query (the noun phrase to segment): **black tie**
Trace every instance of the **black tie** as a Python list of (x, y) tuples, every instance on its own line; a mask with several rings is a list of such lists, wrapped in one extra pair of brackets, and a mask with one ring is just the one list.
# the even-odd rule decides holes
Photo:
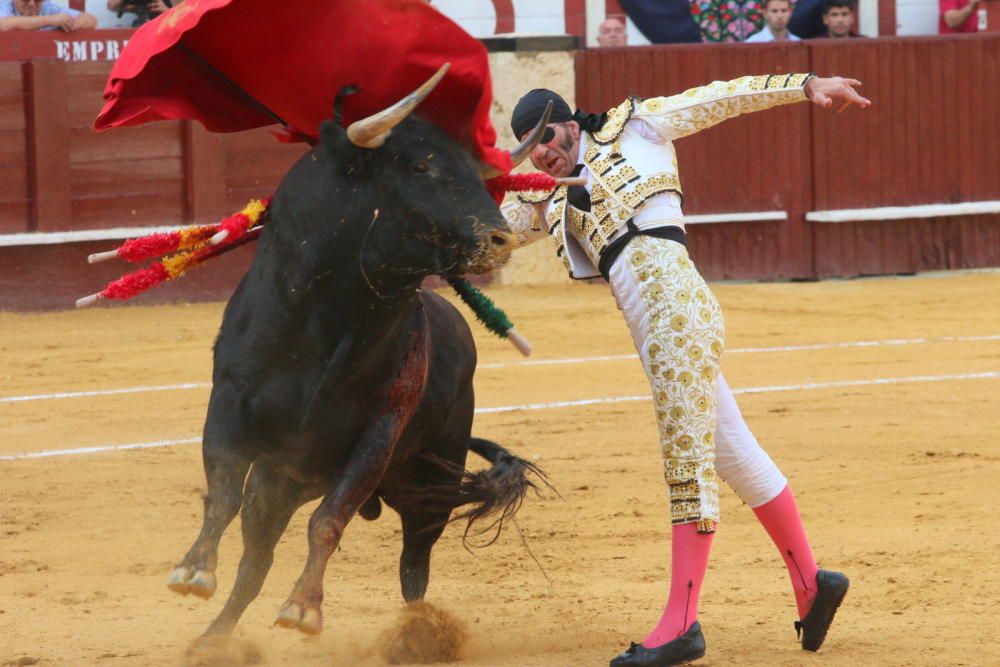
[[(589, 194), (584, 186), (569, 186), (567, 196), (569, 201), (576, 209), (586, 212), (591, 212), (591, 202)], [(580, 175), (584, 167), (584, 164), (577, 164), (572, 171), (571, 176), (575, 177)]]

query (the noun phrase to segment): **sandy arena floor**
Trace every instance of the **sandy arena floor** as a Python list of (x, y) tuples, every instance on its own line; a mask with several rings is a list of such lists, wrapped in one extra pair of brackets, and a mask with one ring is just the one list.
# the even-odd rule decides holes
[[(848, 572), (854, 584), (823, 649), (816, 655), (800, 652), (792, 627), (795, 609), (784, 567), (753, 514), (725, 489), (722, 522), (703, 592), (701, 618), (710, 651), (700, 665), (998, 665), (1000, 646), (993, 636), (1000, 607), (1000, 484), (1000, 272), (984, 272), (824, 283), (715, 286), (727, 314), (726, 375), (734, 389), (781, 388), (737, 396), (760, 441), (790, 477), (821, 565)], [(222, 543), (218, 594), (208, 602), (176, 596), (163, 583), (197, 533), (204, 482), (197, 439), (204, 417), (211, 366), (210, 346), (220, 321), (222, 305), (130, 307), (35, 315), (0, 314), (0, 665), (181, 665), (186, 647), (217, 613), (232, 584), (241, 539), (235, 522)], [(539, 462), (562, 494), (528, 501), (517, 519), (549, 583), (510, 526), (497, 545), (471, 555), (462, 549), (459, 528), (452, 525), (436, 548), (428, 600), (467, 623), (464, 664), (506, 667), (601, 665), (653, 624), (666, 597), (669, 533), (652, 408), (645, 400), (480, 414), (474, 429)], [(630, 338), (605, 287), (577, 285), (564, 288), (505, 288), (490, 293), (537, 347), (533, 361), (574, 359), (573, 363), (525, 365), (511, 347), (474, 326), (480, 350), (478, 405), (490, 407), (644, 395), (648, 386), (635, 358), (587, 359), (633, 353)], [(271, 625), (304, 562), (308, 507), (299, 513), (279, 546), (272, 575), (236, 631), (274, 665), (377, 665), (372, 646), (402, 608), (397, 579), (399, 524), (391, 510), (375, 523), (354, 521), (327, 569), (324, 634), (312, 639)], [(157, 448), (24, 458), (24, 453), (177, 440), (190, 442)], [(186, 388), (61, 398), (52, 394), (194, 383)]]

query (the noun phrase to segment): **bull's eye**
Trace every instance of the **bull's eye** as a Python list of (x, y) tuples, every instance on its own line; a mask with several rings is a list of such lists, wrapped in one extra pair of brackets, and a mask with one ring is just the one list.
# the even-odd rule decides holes
[(429, 163), (423, 162), (419, 162), (413, 166), (413, 171), (417, 173), (425, 173), (429, 171), (430, 167)]

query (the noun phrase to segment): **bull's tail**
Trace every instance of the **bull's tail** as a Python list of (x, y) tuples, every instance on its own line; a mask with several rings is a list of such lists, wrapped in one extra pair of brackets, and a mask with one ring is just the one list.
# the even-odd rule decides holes
[(529, 490), (539, 491), (539, 484), (552, 488), (544, 472), (535, 464), (513, 454), (500, 445), (489, 440), (474, 437), (470, 439), (469, 449), (492, 464), (489, 468), (475, 472), (463, 469), (452, 463), (438, 459), (436, 463), (453, 472), (456, 481), (450, 484), (426, 487), (418, 492), (423, 507), (445, 510), (464, 509), (453, 515), (449, 521), (467, 520), (463, 541), (469, 545), (469, 537), (479, 537), (493, 533), (485, 542), (475, 546), (488, 546), (497, 540), (504, 523), (516, 514)]

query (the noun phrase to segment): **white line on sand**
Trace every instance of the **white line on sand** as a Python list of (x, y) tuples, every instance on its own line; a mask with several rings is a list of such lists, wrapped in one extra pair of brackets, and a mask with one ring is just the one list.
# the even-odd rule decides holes
[[(770, 347), (759, 347), (737, 348), (726, 350), (725, 354), (762, 353), (788, 352), (846, 348), (912, 345), (945, 342), (975, 342), (1000, 340), (1000, 335), (986, 335), (984, 336), (951, 336), (928, 338), (894, 339)], [(187, 383), (181, 384), (119, 388), (113, 389), (0, 397), (0, 403), (10, 403), (69, 398), (92, 397), (149, 392), (186, 390), (210, 388), (212, 383)], [(636, 359), (637, 354), (624, 354), (583, 357), (533, 360), (516, 362), (479, 364), (477, 369), (490, 369), (552, 365), (579, 364)]]
[[(829, 382), (742, 388), (733, 390), (733, 394), (746, 394), (813, 390), (835, 388), (926, 382), (934, 382), (1000, 378), (1000, 370), (980, 373), (928, 376), (917, 376), (838, 381)], [(167, 447), (201, 442), (201, 438), (186, 438), (174, 440), (165, 440), (143, 443), (86, 447), (23, 453), (7, 455), (0, 455), (0, 461), (8, 461), (140, 449)], [(647, 395), (613, 397), (555, 402), (481, 408), (475, 410), (477, 414), (487, 414), (550, 409), (625, 402), (648, 401), (651, 397)]]

